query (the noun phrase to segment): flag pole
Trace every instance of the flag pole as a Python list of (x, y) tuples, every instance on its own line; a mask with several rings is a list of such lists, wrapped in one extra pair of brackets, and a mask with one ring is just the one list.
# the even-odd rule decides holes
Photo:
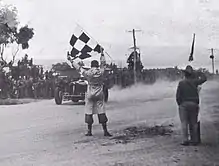
[(87, 36), (88, 35), (98, 44), (99, 44), (87, 31), (81, 26), (77, 23), (76, 23), (78, 27), (80, 27), (86, 34), (87, 32)]
[(212, 59), (212, 72), (214, 75), (214, 50), (215, 49), (211, 48), (211, 54), (210, 59)]
[[(82, 29), (86, 34), (87, 32), (87, 36), (88, 34), (95, 42), (101, 46), (99, 43), (100, 42), (98, 42), (85, 30), (82, 26), (77, 23), (76, 23), (78, 27)], [(113, 60), (111, 56), (110, 57), (109, 53), (104, 50), (104, 52), (108, 55), (111, 60)]]
[(189, 58), (190, 63), (191, 62), (195, 59), (194, 58), (193, 56), (194, 52), (195, 38), (195, 32), (193, 35), (193, 39), (192, 43), (191, 50)]

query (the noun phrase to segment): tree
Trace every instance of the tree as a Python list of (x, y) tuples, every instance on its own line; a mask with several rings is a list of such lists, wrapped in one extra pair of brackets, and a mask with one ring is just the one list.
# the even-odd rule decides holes
[[(29, 44), (28, 43), (30, 39), (34, 36), (33, 28), (29, 28), (27, 25), (18, 29), (19, 21), (18, 23), (17, 16), (17, 10), (15, 7), (8, 5), (1, 5), (0, 3), (0, 65), (1, 63), (0, 68), (4, 68), (5, 67), (9, 64), (13, 64), (15, 60), (15, 58), (19, 50), (19, 46), (21, 45), (23, 50), (29, 48)], [(16, 50), (12, 52), (12, 60), (9, 62), (7, 62), (5, 57), (4, 55), (5, 49), (10, 45), (14, 45), (12, 44), (16, 44), (17, 46)]]
[(142, 63), (140, 59), (140, 53), (137, 52), (137, 50), (135, 54), (134, 50), (130, 55), (127, 60), (128, 65), (128, 69), (133, 71), (134, 69), (134, 58), (136, 54), (136, 70), (137, 72), (141, 72), (143, 68), (143, 67)]

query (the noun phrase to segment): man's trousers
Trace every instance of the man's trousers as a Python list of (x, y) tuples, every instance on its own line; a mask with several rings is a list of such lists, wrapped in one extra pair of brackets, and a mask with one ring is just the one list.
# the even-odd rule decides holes
[(191, 141), (197, 143), (199, 141), (198, 138), (198, 125), (197, 120), (198, 122), (199, 105), (193, 102), (183, 102), (179, 107), (179, 115), (181, 123), (183, 139), (183, 141), (188, 141), (189, 139), (189, 135), (188, 133), (190, 132)]

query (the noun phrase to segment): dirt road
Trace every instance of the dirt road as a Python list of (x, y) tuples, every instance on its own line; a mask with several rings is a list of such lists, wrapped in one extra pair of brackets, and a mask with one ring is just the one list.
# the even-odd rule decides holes
[(201, 93), (202, 98), (201, 103), (202, 110), (201, 111), (202, 138), (203, 144), (197, 147), (184, 147), (180, 146), (180, 126), (175, 98), (176, 83), (160, 82), (152, 86), (143, 86), (122, 90), (115, 89), (110, 92), (110, 100), (107, 106), (109, 121), (109, 129), (114, 136), (111, 138), (104, 138), (101, 127), (97, 122), (97, 117), (95, 117), (95, 123), (93, 131), (94, 137), (84, 137), (86, 127), (84, 123), (84, 105), (76, 105), (69, 102), (59, 106), (55, 105), (53, 100), (50, 100), (27, 104), (10, 106), (0, 106), (0, 165), (5, 166), (103, 166), (164, 166), (168, 165), (172, 166), (177, 165), (184, 166), (219, 165), (219, 99), (219, 83), (210, 81), (203, 86)]

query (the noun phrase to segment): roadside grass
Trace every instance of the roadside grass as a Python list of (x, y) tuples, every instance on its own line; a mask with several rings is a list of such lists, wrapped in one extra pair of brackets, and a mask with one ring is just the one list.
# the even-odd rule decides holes
[(39, 99), (32, 99), (26, 98), (28, 99), (0, 99), (0, 105), (15, 105), (26, 104), (39, 101)]

